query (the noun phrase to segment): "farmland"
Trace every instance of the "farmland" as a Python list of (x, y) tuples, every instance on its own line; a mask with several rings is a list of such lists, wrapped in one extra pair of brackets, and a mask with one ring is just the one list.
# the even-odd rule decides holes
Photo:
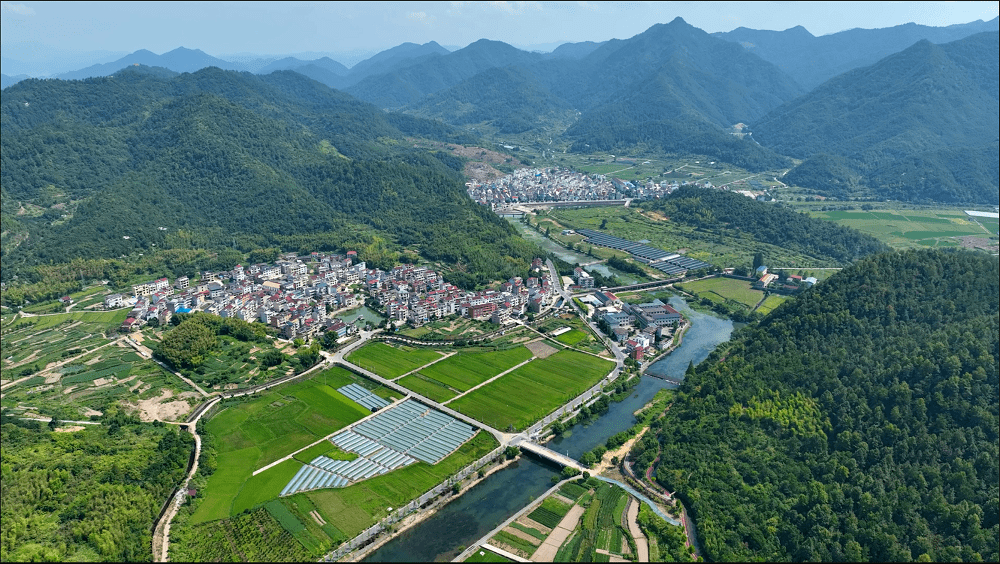
[[(630, 495), (620, 487), (592, 478), (566, 483), (557, 493), (546, 498), (534, 509), (492, 537), (488, 543), (526, 558), (534, 557), (544, 561), (569, 562), (606, 562), (610, 559), (635, 559), (637, 552), (635, 541), (623, 524), (630, 501)], [(688, 560), (684, 544), (683, 529), (668, 524), (643, 505), (639, 513), (641, 526), (651, 538), (651, 548), (657, 556), (667, 556), (667, 561)], [(573, 509), (580, 518), (563, 523), (563, 518)], [(661, 561), (659, 557), (649, 561)]]
[[(248, 400), (234, 400), (225, 402), (220, 412), (211, 418), (206, 425), (207, 444), (217, 457), (215, 472), (209, 477), (204, 498), (192, 517), (194, 524), (228, 517), (249, 506), (251, 501), (260, 501), (260, 497), (276, 497), (287, 481), (273, 476), (286, 475), (289, 470), (280, 465), (254, 477), (266, 482), (267, 488), (257, 483), (258, 491), (249, 493), (234, 504), (255, 469), (289, 454), (369, 414), (366, 410), (339, 393), (336, 388), (355, 381), (355, 376), (342, 369), (331, 369), (306, 381), (279, 387)], [(271, 472), (276, 474), (259, 478)]]
[(790, 297), (776, 294), (771, 294), (759, 305), (757, 311), (763, 315), (767, 314), (785, 301)]
[[(649, 240), (651, 246), (670, 251), (682, 249), (686, 256), (721, 266), (750, 265), (755, 253), (762, 252), (768, 261), (792, 267), (815, 266), (837, 266), (804, 254), (777, 246), (713, 232), (701, 230), (674, 222), (653, 212), (641, 213), (632, 208), (616, 207), (601, 208), (561, 209), (550, 211), (549, 215), (558, 222), (562, 229), (597, 229), (631, 241)], [(589, 243), (580, 243), (582, 253), (587, 251)], [(595, 256), (600, 256), (597, 252), (599, 248), (594, 246)]]
[(421, 370), (420, 374), (449, 386), (459, 391), (465, 391), (522, 362), (531, 358), (531, 352), (522, 346), (503, 351), (487, 352), (461, 352)]
[(388, 514), (387, 508), (396, 508), (421, 495), (463, 467), (487, 454), (497, 446), (496, 440), (489, 433), (479, 432), (456, 451), (436, 464), (432, 465), (421, 462), (342, 488), (316, 490), (291, 496), (293, 503), (302, 497), (307, 497), (323, 514), (328, 522), (350, 538)]
[[(58, 338), (57, 343), (66, 349), (57, 355), (55, 347), (47, 356), (53, 361), (40, 366), (45, 360), (23, 363), (22, 367), (4, 368), (4, 374), (11, 373), (15, 376), (30, 372), (28, 380), (5, 389), (2, 406), (28, 415), (51, 416), (64, 420), (81, 420), (100, 413), (116, 403), (129, 410), (136, 412), (143, 421), (178, 421), (189, 413), (198, 395), (187, 384), (152, 361), (142, 358), (122, 342), (116, 343), (102, 337), (95, 339), (84, 349), (63, 341), (62, 331), (65, 326), (70, 334), (82, 326), (60, 325), (34, 332), (38, 325), (25, 326), (13, 333), (21, 340), (20, 346), (25, 342), (37, 342), (42, 347), (41, 340)], [(31, 409), (22, 409), (21, 404), (30, 405)], [(48, 316), (29, 318), (48, 320)], [(5, 329), (4, 338), (9, 336)]]
[(988, 218), (978, 218), (974, 221), (965, 214), (963, 210), (948, 208), (928, 208), (926, 209), (887, 209), (864, 211), (825, 211), (809, 210), (812, 216), (833, 221), (869, 234), (898, 249), (918, 247), (959, 247), (961, 237), (970, 237), (997, 238), (997, 220)]
[(61, 361), (66, 358), (65, 352), (71, 350), (90, 350), (106, 343), (116, 336), (115, 331), (129, 312), (123, 310), (110, 312), (76, 312), (26, 317), (19, 316), (4, 327), (0, 344), (0, 355), (3, 359), (1, 364), (6, 380), (13, 369), (31, 367), (41, 370), (50, 363)]
[(680, 289), (696, 295), (700, 298), (707, 298), (713, 301), (732, 304), (745, 309), (752, 310), (764, 297), (764, 292), (752, 288), (749, 281), (720, 277), (716, 277), (686, 282), (682, 285), (675, 285)]
[(388, 379), (393, 379), (441, 358), (441, 354), (432, 350), (401, 346), (394, 346), (379, 342), (371, 342), (345, 357), (348, 361)]
[(603, 378), (613, 367), (612, 363), (577, 351), (562, 350), (544, 359), (537, 359), (470, 393), (451, 402), (449, 406), (492, 427), (503, 430), (511, 428), (518, 430), (523, 429), (565, 403)]

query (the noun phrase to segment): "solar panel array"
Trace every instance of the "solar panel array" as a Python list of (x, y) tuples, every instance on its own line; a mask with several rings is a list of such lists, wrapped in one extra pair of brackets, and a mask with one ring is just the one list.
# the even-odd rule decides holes
[(430, 409), (415, 401), (407, 400), (392, 409), (369, 419), (355, 426), (352, 430), (384, 445), (405, 453), (419, 460), (433, 464), (439, 461), (471, 437), (475, 430), (469, 425), (441, 412)]
[(352, 400), (366, 408), (373, 411), (388, 406), (389, 402), (357, 384), (354, 383), (338, 388), (338, 391)]
[(646, 245), (587, 229), (578, 229), (577, 233), (584, 235), (589, 243), (629, 252), (637, 260), (652, 267), (671, 275), (682, 274), (689, 270), (694, 270), (711, 266), (711, 264)]
[(302, 467), (281, 492), (282, 496), (318, 488), (343, 487), (352, 482), (366, 479), (414, 463), (419, 460), (433, 464), (441, 460), (470, 438), (476, 429), (439, 411), (428, 408), (415, 401), (407, 400), (331, 437), (330, 441), (343, 450), (356, 453), (360, 456), (353, 461), (335, 460), (321, 455)]

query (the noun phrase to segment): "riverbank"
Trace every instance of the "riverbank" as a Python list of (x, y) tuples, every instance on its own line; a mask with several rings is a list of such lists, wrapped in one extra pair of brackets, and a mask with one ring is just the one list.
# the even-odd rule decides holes
[(379, 540), (359, 550), (351, 552), (341, 558), (338, 562), (360, 562), (372, 553), (410, 529), (432, 517), (451, 502), (459, 499), (463, 495), (495, 473), (504, 469), (520, 460), (521, 454), (512, 459), (505, 459), (499, 464), (494, 465), (480, 477), (479, 476), (461, 487), (460, 491), (449, 495), (425, 509), (419, 510), (408, 516), (401, 521)]

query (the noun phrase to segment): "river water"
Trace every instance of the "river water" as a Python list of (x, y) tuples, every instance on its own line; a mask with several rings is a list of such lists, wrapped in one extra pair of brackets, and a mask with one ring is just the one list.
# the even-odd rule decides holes
[[(518, 218), (506, 218), (519, 230), (524, 238), (533, 242), (562, 260), (572, 264), (585, 264), (598, 259), (568, 249), (546, 237), (534, 229), (522, 223)], [(589, 272), (597, 272), (605, 276), (615, 275), (625, 284), (632, 284), (640, 281), (632, 275), (608, 267), (604, 264), (596, 264), (584, 267)]]
[[(463, 549), (493, 529), (551, 487), (551, 478), (558, 473), (558, 468), (523, 456), (516, 465), (495, 473), (429, 518), (413, 527), (366, 557), (367, 562), (385, 561), (396, 562), (447, 561), (458, 555)], [(575, 458), (603, 443), (610, 437), (631, 427), (635, 422), (633, 413), (649, 402), (658, 390), (675, 386), (661, 379), (646, 374), (629, 398), (611, 404), (609, 412), (587, 425), (576, 425), (565, 435), (548, 442), (547, 447)], [(647, 374), (660, 374), (682, 379), (690, 362), (697, 364), (706, 358), (719, 344), (728, 341), (734, 328), (732, 321), (691, 310), (680, 297), (671, 297), (670, 304), (693, 323), (684, 335), (682, 344), (669, 355), (648, 368)]]

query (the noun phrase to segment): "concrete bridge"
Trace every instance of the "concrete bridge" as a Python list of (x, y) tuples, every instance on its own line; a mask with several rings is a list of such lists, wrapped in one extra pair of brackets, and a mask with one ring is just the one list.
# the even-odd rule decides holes
[(577, 460), (530, 441), (518, 438), (516, 438), (510, 442), (512, 446), (517, 446), (540, 457), (565, 467), (570, 467), (582, 472), (586, 470)]

